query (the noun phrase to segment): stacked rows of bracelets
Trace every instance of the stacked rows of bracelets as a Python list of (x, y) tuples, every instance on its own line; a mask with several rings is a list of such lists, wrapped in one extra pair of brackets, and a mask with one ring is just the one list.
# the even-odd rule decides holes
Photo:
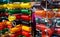
[[(36, 37), (60, 37), (60, 9), (55, 8), (53, 9), (54, 8), (50, 9), (43, 8), (43, 6), (40, 6), (43, 4), (37, 3), (37, 6), (35, 3), (35, 7), (34, 5), (35, 9), (33, 18), (35, 15), (36, 27)], [(39, 4), (41, 5), (38, 5)]]
[(31, 27), (31, 11), (32, 5), (29, 3), (25, 3), (21, 2), (23, 3), (11, 3), (0, 5), (0, 37), (32, 37), (31, 32), (32, 28)]

